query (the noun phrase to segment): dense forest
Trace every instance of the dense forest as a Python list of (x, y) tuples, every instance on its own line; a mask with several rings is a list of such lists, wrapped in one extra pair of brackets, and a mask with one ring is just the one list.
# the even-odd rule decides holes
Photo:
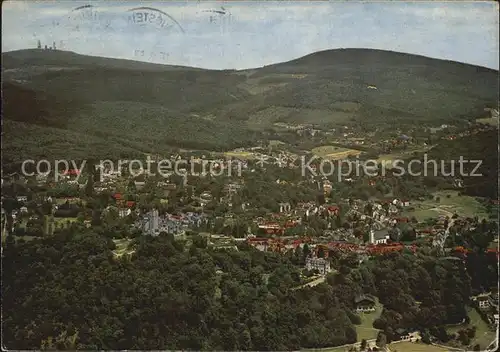
[[(131, 242), (137, 251), (129, 257), (114, 258), (112, 251), (116, 245), (106, 237), (75, 225), (51, 237), (26, 242), (8, 237), (3, 260), (3, 322), (4, 346), (13, 349), (153, 349), (224, 350), (284, 350), (341, 345), (355, 342), (357, 338), (355, 327), (360, 321), (354, 310), (355, 297), (365, 292), (378, 296), (384, 307), (381, 317), (374, 322), (375, 328), (385, 331), (389, 343), (398, 328), (416, 329), (436, 334), (444, 324), (461, 322), (466, 316), (465, 307), (472, 292), (495, 285), (498, 273), (494, 265), (483, 265), (492, 259), (485, 254), (482, 246), (477, 246), (473, 262), (456, 257), (437, 257), (431, 248), (421, 248), (417, 253), (407, 252), (377, 257), (361, 264), (355, 255), (334, 257), (338, 272), (328, 276), (326, 283), (310, 288), (294, 290), (301, 283), (299, 266), (307, 250), (298, 249), (283, 256), (269, 252), (260, 252), (242, 244), (239, 251), (218, 251), (207, 247), (206, 239), (194, 237), (191, 244), (174, 240), (173, 236), (164, 235), (157, 238), (141, 237)], [(491, 273), (484, 276), (485, 266)], [(481, 282), (471, 278), (484, 277)]]

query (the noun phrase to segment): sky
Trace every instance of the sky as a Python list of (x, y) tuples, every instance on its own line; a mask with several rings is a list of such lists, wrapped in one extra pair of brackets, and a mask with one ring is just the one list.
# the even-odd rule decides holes
[[(229, 1), (210, 2), (202, 1), (165, 2), (71, 1), (36, 1), (12, 0), (2, 2), (2, 52), (36, 47), (39, 39), (42, 44), (83, 54), (214, 69), (240, 69), (253, 68), (294, 59), (316, 51), (340, 48), (370, 48), (410, 53), (499, 69), (499, 37), (498, 2), (388, 1), (384, 2), (330, 1), (299, 2)], [(75, 9), (85, 5), (92, 5), (81, 9)], [(137, 6), (148, 8), (134, 10)]]

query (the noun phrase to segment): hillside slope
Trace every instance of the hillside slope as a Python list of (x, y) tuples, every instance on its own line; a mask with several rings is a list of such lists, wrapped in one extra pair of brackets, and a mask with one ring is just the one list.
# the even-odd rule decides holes
[[(464, 168), (465, 174), (470, 176), (463, 177), (464, 185), (464, 193), (470, 195), (498, 199), (498, 186), (499, 178), (498, 167), (499, 157), (498, 130), (493, 130), (454, 140), (442, 141), (434, 148), (429, 153), (429, 159), (436, 160), (454, 161), (458, 163), (459, 157), (462, 156), (464, 160), (470, 160), (474, 162), (464, 163)], [(477, 165), (478, 161), (481, 164)], [(457, 172), (459, 172), (457, 165)], [(478, 166), (477, 170), (474, 169)]]
[[(319, 116), (319, 122), (330, 121), (347, 117), (371, 121), (400, 120), (412, 123), (417, 121), (431, 123), (467, 118), (480, 114), (485, 106), (496, 105), (496, 90), (498, 86), (498, 71), (482, 67), (412, 55), (378, 50), (356, 49), (338, 49), (319, 52), (288, 62), (267, 66), (249, 73), (249, 78), (261, 84), (272, 82), (276, 88), (254, 97), (251, 104), (234, 104), (227, 112), (228, 116), (236, 116), (239, 110), (247, 108), (247, 113), (254, 114), (271, 106), (278, 106), (294, 109), (322, 110), (325, 116)], [(346, 104), (359, 105), (357, 111), (345, 111)], [(285, 113), (278, 119), (284, 123), (290, 116)]]
[[(31, 49), (2, 53), (4, 136), (4, 159), (13, 161), (40, 155), (35, 145), (43, 144), (45, 155), (60, 154), (60, 136), (66, 131), (105, 145), (107, 140), (113, 140), (114, 148), (104, 148), (98, 152), (104, 157), (121, 150), (126, 154), (133, 150), (139, 153), (162, 152), (173, 147), (221, 150), (252, 144), (262, 136), (260, 131), (273, 126), (274, 122), (329, 124), (341, 124), (353, 120), (374, 124), (436, 124), (474, 118), (483, 113), (484, 107), (497, 105), (498, 71), (452, 62), (393, 52), (363, 49), (343, 49), (318, 52), (292, 61), (250, 70), (208, 70), (87, 56), (63, 51)], [(75, 149), (66, 148), (67, 157), (85, 157), (86, 147), (80, 147), (76, 156)], [(39, 128), (58, 130), (40, 135)]]

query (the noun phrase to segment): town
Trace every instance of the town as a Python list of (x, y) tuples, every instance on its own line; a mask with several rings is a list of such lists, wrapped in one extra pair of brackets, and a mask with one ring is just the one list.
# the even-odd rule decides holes
[[(417, 192), (405, 189), (403, 180), (389, 173), (383, 176), (356, 175), (340, 181), (334, 177), (301, 175), (297, 156), (285, 149), (284, 142), (277, 147), (243, 149), (215, 156), (211, 162), (221, 169), (239, 168), (239, 172), (200, 173), (195, 170), (206, 156), (194, 151), (170, 156), (172, 160), (188, 160), (181, 174), (149, 175), (142, 170), (130, 169), (127, 163), (119, 171), (91, 163), (83, 170), (72, 169), (57, 173), (25, 176), (18, 172), (2, 176), (2, 237), (20, 243), (63, 233), (96, 229), (113, 242), (113, 255), (117, 260), (136, 255), (136, 240), (142, 237), (173, 236), (173, 240), (185, 243), (187, 248), (201, 241), (207, 249), (215, 251), (241, 251), (256, 250), (293, 258), (293, 262), (301, 269), (295, 290), (319, 285), (345, 269), (345, 261), (355, 261), (356, 268), (368, 265), (376, 258), (396, 253), (415, 256), (422, 251), (430, 251), (439, 258), (465, 262), (469, 252), (477, 252), (477, 243), (469, 236), (484, 236), (480, 249), (491, 261), (498, 260), (497, 216), (499, 200), (467, 196), (464, 192), (464, 179), (442, 177), (444, 186)], [(494, 287), (484, 287), (469, 298), (471, 313), (481, 316), (485, 336), (493, 337), (498, 321), (498, 290)], [(444, 338), (400, 328), (390, 334), (390, 341), (425, 341), (459, 347), (464, 343), (460, 334), (449, 334)], [(432, 134), (443, 141), (497, 130), (494, 125), (479, 122), (459, 129), (449, 125)], [(372, 323), (381, 310), (378, 298), (368, 294), (356, 297), (353, 303), (356, 312)], [(383, 348), (380, 338), (387, 340), (387, 331), (378, 334), (375, 324), (366, 328), (366, 333), (358, 333), (358, 340), (350, 349)], [(427, 145), (414, 137), (390, 141), (391, 152)], [(484, 349), (494, 342), (470, 338), (464, 342), (482, 341)], [(498, 119), (498, 113), (493, 111), (490, 118)], [(316, 137), (306, 134), (300, 138), (309, 139)], [(354, 129), (349, 135), (360, 136)], [(363, 156), (367, 152), (361, 151), (357, 156)], [(382, 148), (388, 148), (385, 140)], [(154, 156), (154, 164), (159, 156)]]

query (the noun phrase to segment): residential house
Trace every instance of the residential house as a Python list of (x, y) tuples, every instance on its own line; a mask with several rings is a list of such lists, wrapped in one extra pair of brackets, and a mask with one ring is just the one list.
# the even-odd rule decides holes
[(480, 310), (486, 310), (490, 308), (491, 307), (490, 296), (491, 298), (491, 293), (484, 293), (475, 297), (475, 301), (478, 306)]
[(335, 216), (339, 214), (340, 210), (340, 208), (338, 206), (334, 205), (327, 205), (326, 208), (328, 215), (335, 215)]
[(286, 212), (290, 212), (291, 208), (291, 207), (290, 203), (281, 203), (279, 204), (280, 210), (281, 213)]
[(134, 181), (135, 186), (137, 190), (142, 190), (144, 188), (145, 184), (145, 182), (143, 181)]
[(204, 206), (210, 202), (213, 198), (211, 192), (207, 191), (205, 191), (200, 195), (199, 200), (202, 206)]
[(412, 339), (412, 335), (411, 332), (406, 329), (402, 328), (399, 328), (395, 330), (396, 339), (402, 341), (409, 341)]
[(131, 214), (131, 210), (130, 208), (126, 209), (122, 208), (118, 210), (118, 213), (120, 217), (125, 217)]
[(18, 202), (26, 202), (28, 199), (28, 197), (26, 196), (17, 196), (16, 198)]
[(37, 174), (36, 176), (36, 180), (38, 185), (42, 185), (46, 183), (48, 179), (47, 175), (45, 174)]
[(174, 183), (170, 183), (159, 181), (157, 184), (158, 187), (163, 188), (166, 190), (175, 190), (177, 187), (178, 186)]
[(390, 204), (388, 208), (389, 215), (390, 214), (396, 214), (400, 211), (399, 210), (394, 204)]
[(269, 223), (259, 224), (258, 226), (259, 230), (264, 232), (269, 235), (275, 234), (278, 235), (283, 235), (284, 233), (284, 228), (277, 223), (271, 222), (267, 222)]
[(364, 294), (364, 295), (357, 296), (355, 300), (356, 310), (358, 312), (371, 312), (375, 311), (376, 302), (376, 298), (372, 295), (368, 294)]
[(20, 209), (21, 214), (22, 213), (26, 213), (28, 212), (28, 208), (26, 206), (22, 206)]

